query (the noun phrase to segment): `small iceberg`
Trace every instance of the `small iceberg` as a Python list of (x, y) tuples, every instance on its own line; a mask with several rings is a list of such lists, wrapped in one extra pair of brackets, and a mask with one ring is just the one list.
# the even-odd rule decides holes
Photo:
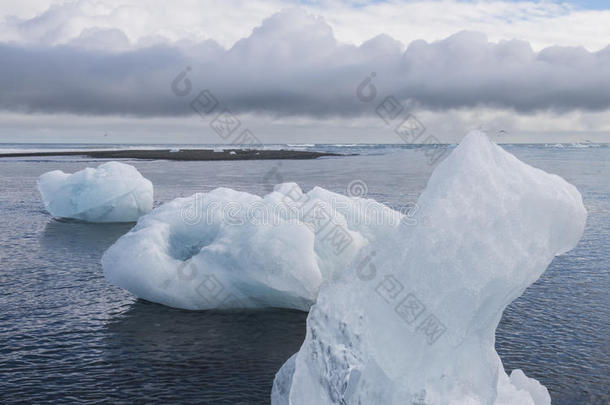
[(151, 211), (153, 203), (153, 184), (141, 175), (136, 168), (127, 164), (116, 162), (109, 162), (101, 165), (97, 168), (87, 168), (71, 174), (56, 170), (45, 173), (38, 178), (37, 185), (46, 209), (54, 218), (68, 218), (91, 222), (135, 222), (141, 216)]
[(101, 259), (106, 280), (141, 298), (173, 307), (195, 310), (222, 308), (245, 308), (278, 307), (306, 310), (313, 304), (323, 281), (332, 279), (345, 269), (361, 249), (401, 223), (403, 215), (373, 200), (342, 195), (317, 187), (304, 194), (294, 182), (276, 185), (274, 191), (262, 197), (221, 187), (208, 193), (199, 193), (187, 198), (178, 198), (159, 207), (139, 220), (136, 226), (106, 251)]
[(425, 218), (412, 227), (399, 227), (374, 239), (338, 277), (324, 284), (308, 315), (306, 338), (299, 351), (286, 362), (276, 375), (271, 397), (273, 405), (406, 404), (453, 405), (550, 405), (550, 396), (545, 387), (518, 369), (507, 375), (494, 346), (496, 328), (506, 307), (540, 277), (555, 256), (573, 248), (582, 236), (587, 215), (579, 191), (561, 178), (525, 164), (489, 140), (481, 133), (471, 133), (435, 170), (419, 200), (415, 218)]

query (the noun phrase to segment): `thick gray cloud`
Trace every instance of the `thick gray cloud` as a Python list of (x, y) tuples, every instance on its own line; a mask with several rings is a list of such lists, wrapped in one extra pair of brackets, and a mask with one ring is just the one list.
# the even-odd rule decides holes
[[(30, 45), (0, 44), (0, 109), (29, 112), (92, 114), (96, 115), (121, 114), (140, 116), (175, 116), (193, 114), (188, 104), (202, 89), (209, 89), (222, 105), (236, 112), (261, 112), (279, 116), (305, 115), (319, 117), (373, 114), (375, 104), (390, 95), (430, 110), (465, 107), (488, 106), (527, 112), (546, 110), (564, 111), (581, 109), (597, 111), (610, 108), (610, 46), (598, 52), (589, 52), (582, 48), (551, 47), (535, 53), (527, 42), (513, 41), (490, 43), (482, 33), (462, 32), (438, 42), (413, 41), (405, 50), (401, 43), (385, 35), (378, 36), (358, 46), (342, 44), (336, 40), (330, 27), (322, 20), (295, 9), (274, 14), (247, 37), (226, 50), (211, 40), (201, 43), (182, 42), (165, 45), (132, 46), (120, 31), (91, 28), (67, 45), (38, 47)], [(191, 88), (187, 95), (179, 96), (172, 91), (171, 82), (187, 67)], [(357, 88), (372, 71), (375, 75), (371, 82), (377, 95), (374, 104), (362, 101), (373, 87), (362, 85), (361, 97), (357, 97)], [(108, 42), (121, 43), (120, 50), (104, 51)], [(183, 89), (186, 83), (181, 80), (176, 83), (178, 89)]]

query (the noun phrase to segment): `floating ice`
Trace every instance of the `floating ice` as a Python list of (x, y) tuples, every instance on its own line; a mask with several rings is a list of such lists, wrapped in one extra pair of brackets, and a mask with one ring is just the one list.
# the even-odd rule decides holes
[(289, 359), (276, 375), (272, 395), (273, 405), (328, 404), (491, 404), (533, 405), (550, 404), (550, 397), (545, 387), (518, 370), (508, 376), (494, 347), (495, 331), (505, 307), (538, 279), (555, 256), (573, 248), (582, 235), (587, 214), (578, 190), (559, 177), (529, 166), (489, 141), (482, 133), (471, 133), (435, 171), (418, 202), (417, 225), (413, 227), (398, 227), (386, 237), (375, 239), (336, 280), (324, 284), (308, 316), (306, 338), (299, 352)]
[(151, 182), (143, 177), (135, 167), (117, 162), (109, 162), (101, 165), (97, 168), (87, 168), (72, 174), (67, 174), (59, 170), (48, 172), (40, 176), (37, 183), (46, 209), (53, 216), (57, 218), (71, 218), (91, 222), (134, 222), (142, 215), (151, 211), (153, 202), (153, 186)]
[(180, 198), (165, 204), (139, 220), (136, 226), (106, 251), (102, 259), (105, 277), (111, 283), (126, 289), (138, 297), (173, 307), (192, 309), (255, 307), (281, 307), (308, 310), (315, 299), (323, 280), (332, 279), (350, 263), (361, 248), (401, 222), (402, 214), (372, 200), (348, 197), (316, 187), (305, 194), (294, 182), (276, 186), (274, 191), (262, 198), (258, 196), (225, 188), (216, 189), (209, 193)]

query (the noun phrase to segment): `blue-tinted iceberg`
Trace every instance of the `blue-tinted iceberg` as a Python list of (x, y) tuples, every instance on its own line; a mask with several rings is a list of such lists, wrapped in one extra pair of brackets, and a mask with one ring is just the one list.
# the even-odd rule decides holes
[(417, 226), (399, 226), (374, 239), (336, 279), (324, 284), (308, 316), (306, 338), (299, 352), (289, 359), (276, 375), (272, 395), (273, 405), (386, 404), (460, 404), (533, 405), (550, 404), (550, 397), (545, 387), (516, 369), (508, 376), (494, 347), (495, 330), (507, 305), (540, 277), (554, 257), (573, 248), (581, 237), (586, 222), (586, 212), (577, 189), (559, 177), (527, 165), (488, 140), (482, 133), (471, 133), (435, 170), (418, 202)]
[(87, 168), (71, 174), (58, 170), (45, 173), (38, 178), (37, 185), (46, 209), (54, 218), (68, 218), (91, 222), (135, 222), (142, 215), (151, 211), (153, 203), (153, 184), (141, 175), (135, 167), (117, 162), (109, 162), (101, 165), (97, 168)]
[(105, 278), (111, 283), (128, 290), (138, 297), (166, 305), (186, 309), (280, 307), (307, 310), (315, 300), (322, 282), (334, 278), (350, 263), (361, 248), (400, 224), (403, 215), (372, 200), (348, 197), (317, 187), (304, 194), (294, 182), (275, 186), (274, 191), (263, 197), (220, 187), (208, 193), (199, 193), (187, 198), (179, 198), (163, 205), (139, 220), (136, 226), (106, 251), (102, 259)]

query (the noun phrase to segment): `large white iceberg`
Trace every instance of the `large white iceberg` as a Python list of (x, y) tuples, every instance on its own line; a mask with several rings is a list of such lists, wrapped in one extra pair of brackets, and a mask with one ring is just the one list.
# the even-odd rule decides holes
[(109, 162), (101, 165), (97, 168), (87, 168), (71, 174), (56, 170), (45, 173), (38, 178), (37, 185), (46, 209), (53, 217), (76, 219), (89, 222), (135, 222), (142, 215), (151, 211), (153, 203), (153, 184), (141, 175), (135, 167), (117, 162)]
[(306, 338), (299, 352), (289, 359), (276, 375), (272, 395), (273, 405), (384, 404), (495, 404), (530, 405), (550, 404), (550, 397), (545, 387), (518, 370), (508, 376), (494, 347), (495, 330), (507, 305), (538, 279), (555, 256), (573, 248), (582, 235), (587, 214), (577, 189), (559, 177), (527, 165), (488, 140), (482, 133), (471, 133), (435, 170), (418, 202), (417, 225), (397, 228), (372, 242), (336, 280), (324, 284), (308, 316)]
[(385, 232), (399, 225), (403, 215), (373, 200), (348, 197), (317, 187), (304, 194), (294, 182), (275, 186), (274, 191), (263, 197), (220, 187), (208, 193), (199, 193), (187, 198), (179, 198), (163, 205), (139, 220), (135, 227), (106, 251), (102, 259), (104, 274), (109, 282), (126, 289), (138, 297), (170, 306), (187, 309), (262, 307), (281, 307), (308, 310), (316, 298), (322, 281), (332, 279), (348, 266), (360, 249)]

